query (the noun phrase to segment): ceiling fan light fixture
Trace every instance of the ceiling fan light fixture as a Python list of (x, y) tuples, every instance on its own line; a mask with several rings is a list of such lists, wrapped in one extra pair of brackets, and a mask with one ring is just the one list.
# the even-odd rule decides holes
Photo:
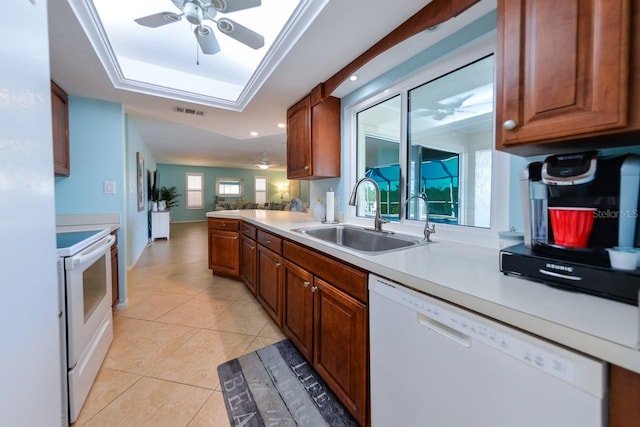
[(203, 13), (202, 9), (199, 5), (194, 2), (189, 1), (184, 4), (183, 12), (186, 18), (191, 24), (196, 25), (200, 25), (202, 21), (203, 17)]
[(263, 170), (267, 170), (269, 167), (269, 165), (267, 164), (259, 164), (258, 167)]
[(220, 51), (220, 48), (214, 33), (212, 29), (208, 26), (200, 25), (194, 29), (194, 33), (197, 39), (201, 49), (204, 54), (214, 54)]

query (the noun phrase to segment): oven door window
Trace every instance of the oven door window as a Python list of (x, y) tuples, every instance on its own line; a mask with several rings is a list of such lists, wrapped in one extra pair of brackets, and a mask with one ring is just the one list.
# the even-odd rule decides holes
[(106, 272), (106, 256), (103, 256), (94, 263), (83, 272), (83, 300), (84, 322), (86, 323), (100, 303), (105, 298), (108, 287), (106, 281), (107, 277)]

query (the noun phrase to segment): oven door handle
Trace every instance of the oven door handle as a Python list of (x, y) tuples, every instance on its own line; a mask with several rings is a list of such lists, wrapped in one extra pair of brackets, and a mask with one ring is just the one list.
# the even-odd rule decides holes
[(67, 269), (72, 269), (80, 265), (98, 258), (104, 254), (106, 249), (111, 247), (115, 240), (115, 236), (109, 235), (88, 248), (81, 252), (77, 255), (69, 258), (67, 265), (66, 264)]

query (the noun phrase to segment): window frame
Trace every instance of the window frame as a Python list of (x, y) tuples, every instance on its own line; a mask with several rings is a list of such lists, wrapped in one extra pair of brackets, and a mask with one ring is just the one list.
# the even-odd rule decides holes
[[(244, 193), (244, 179), (240, 178), (217, 177), (215, 180), (215, 192), (216, 196), (223, 197), (242, 197)], [(239, 190), (237, 193), (226, 193), (220, 192), (220, 185), (226, 182), (236, 182), (238, 186)]]
[[(268, 176), (254, 176), (254, 202), (259, 204), (263, 204), (267, 203), (268, 189)], [(258, 191), (258, 187), (257, 182), (260, 179), (264, 179), (265, 186), (264, 187), (264, 191)], [(264, 201), (259, 202), (258, 199), (258, 193), (264, 193)]]
[[(204, 209), (204, 185), (205, 187), (204, 178), (204, 173), (187, 172), (185, 174), (185, 186), (186, 198), (185, 202), (186, 206), (186, 209)], [(191, 192), (196, 192), (196, 191), (200, 193), (200, 197), (201, 203), (199, 206), (189, 206), (189, 200), (190, 199), (189, 194)], [(189, 185), (189, 176), (195, 176), (200, 178), (200, 190), (190, 190)]]
[[(407, 137), (408, 91), (420, 85), (491, 54), (497, 56), (495, 34), (471, 43), (422, 67), (396, 83), (346, 108), (345, 115), (345, 140), (344, 147), (350, 160), (345, 167), (345, 194), (350, 194), (358, 178), (357, 163), (358, 144), (357, 137), (357, 113), (367, 108), (398, 95), (401, 95), (401, 123), (400, 162), (405, 164), (408, 159)], [(491, 223), (489, 228), (481, 228), (469, 226), (437, 224), (437, 238), (459, 241), (493, 247), (498, 247), (498, 231), (509, 229), (509, 203), (498, 203), (498, 199), (517, 197), (517, 181), (512, 184), (516, 191), (511, 191), (510, 156), (504, 152), (496, 151), (494, 146), (492, 150), (492, 175), (491, 179), (492, 191), (490, 219)], [(421, 235), (425, 222), (406, 219), (405, 208), (402, 202), (399, 221), (383, 225), (386, 230)], [(355, 207), (346, 205), (345, 221), (367, 227), (371, 226), (372, 218), (357, 217)], [(406, 201), (407, 166), (403, 165), (401, 172), (400, 196), (402, 201)], [(494, 66), (494, 82), (497, 70)]]

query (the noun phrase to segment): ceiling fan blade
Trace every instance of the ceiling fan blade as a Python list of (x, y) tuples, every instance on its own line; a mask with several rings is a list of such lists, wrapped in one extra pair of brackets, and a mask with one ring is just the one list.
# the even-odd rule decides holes
[(220, 51), (220, 48), (216, 38), (211, 28), (207, 26), (200, 26), (195, 28), (194, 33), (196, 37), (201, 49), (204, 54), (215, 54)]
[(261, 0), (212, 0), (211, 5), (217, 10), (223, 13), (228, 13), (260, 6), (261, 4)]
[(184, 8), (185, 1), (183, 0), (171, 0), (172, 2), (178, 9), (183, 10)]
[(158, 27), (169, 24), (175, 22), (180, 21), (183, 15), (170, 12), (161, 12), (155, 14), (135, 19), (135, 22), (140, 25), (153, 28)]
[(258, 49), (264, 46), (264, 37), (250, 29), (234, 21), (227, 18), (222, 18), (218, 20), (217, 25), (219, 30), (227, 35), (248, 46), (254, 49)]

